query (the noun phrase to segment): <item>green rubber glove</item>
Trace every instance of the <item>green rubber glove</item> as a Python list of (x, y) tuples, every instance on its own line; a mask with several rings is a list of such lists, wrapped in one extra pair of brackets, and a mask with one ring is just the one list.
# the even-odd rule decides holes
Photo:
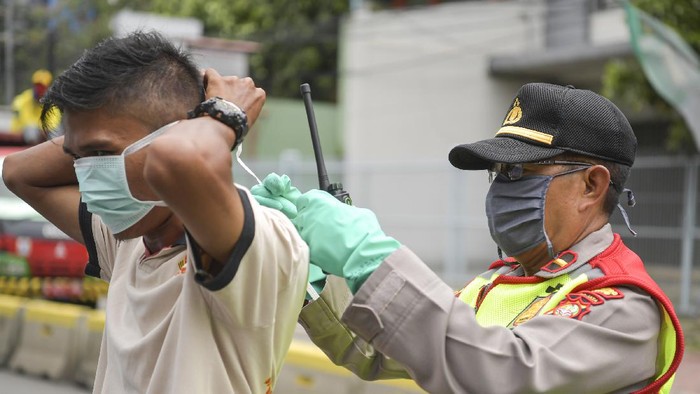
[(296, 217), (297, 213), (297, 209), (295, 204), (301, 193), (297, 188), (292, 186), (290, 178), (286, 175), (279, 175), (273, 172), (267, 175), (261, 184), (253, 186), (250, 190), (254, 197), (261, 205), (278, 210), (285, 214), (290, 219)]
[[(286, 175), (279, 175), (273, 172), (267, 175), (263, 180), (262, 184), (255, 185), (250, 190), (256, 200), (262, 205), (274, 209), (279, 210), (291, 219), (297, 216), (297, 209), (295, 203), (302, 193), (295, 187), (291, 186), (291, 179)], [(309, 264), (309, 276), (308, 281), (319, 294), (325, 286), (326, 277), (321, 268), (313, 264)], [(311, 301), (311, 296), (307, 293), (306, 299)]]
[(326, 272), (345, 278), (351, 291), (355, 293), (386, 257), (400, 247), (400, 243), (387, 235), (382, 231), (375, 215), (372, 211), (343, 204), (328, 193), (320, 190), (312, 190), (301, 195), (297, 201), (297, 215), (292, 220), (302, 238), (309, 246), (311, 263), (320, 267)]

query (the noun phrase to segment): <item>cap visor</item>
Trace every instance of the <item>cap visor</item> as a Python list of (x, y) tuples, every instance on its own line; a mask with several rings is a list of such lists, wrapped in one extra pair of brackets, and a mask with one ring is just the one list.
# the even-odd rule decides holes
[(458, 145), (451, 150), (449, 154), (449, 161), (454, 167), (465, 170), (477, 170), (488, 169), (492, 163), (510, 163), (508, 164), (531, 162), (550, 158), (565, 152), (564, 150), (556, 148), (548, 148), (524, 142), (516, 139), (504, 137), (499, 137), (485, 140), (469, 144)]

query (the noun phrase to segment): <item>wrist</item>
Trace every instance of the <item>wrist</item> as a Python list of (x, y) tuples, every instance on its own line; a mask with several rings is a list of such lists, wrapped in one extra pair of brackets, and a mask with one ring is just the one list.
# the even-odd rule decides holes
[[(196, 130), (204, 131), (224, 140), (225, 146), (232, 147), (229, 149), (233, 151), (233, 147), (236, 143), (237, 136), (234, 130), (221, 122), (210, 116), (202, 116), (199, 118), (191, 119), (191, 121), (197, 122)], [(218, 145), (221, 142), (217, 142)]]
[(393, 238), (385, 235), (382, 233), (371, 236), (356, 248), (354, 253), (350, 257), (342, 269), (343, 275), (347, 283), (353, 294), (355, 294), (368, 278), (381, 264), (387, 257), (400, 248), (401, 244)]

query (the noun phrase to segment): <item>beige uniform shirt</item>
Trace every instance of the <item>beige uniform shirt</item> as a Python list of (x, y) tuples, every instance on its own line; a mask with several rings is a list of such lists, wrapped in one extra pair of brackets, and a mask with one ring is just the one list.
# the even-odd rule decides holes
[(271, 392), (291, 341), (303, 299), (308, 271), (308, 248), (298, 235), (290, 221), (281, 213), (261, 206), (239, 187), (246, 214), (243, 233), (223, 271), (216, 278), (205, 278), (195, 274), (199, 256), (193, 252), (193, 239), (187, 239), (186, 245), (173, 246), (147, 258), (142, 238), (118, 242), (97, 216), (92, 215), (92, 231), (99, 263), (99, 275), (110, 283), (106, 309), (106, 322), (94, 389), (95, 393), (265, 393)]

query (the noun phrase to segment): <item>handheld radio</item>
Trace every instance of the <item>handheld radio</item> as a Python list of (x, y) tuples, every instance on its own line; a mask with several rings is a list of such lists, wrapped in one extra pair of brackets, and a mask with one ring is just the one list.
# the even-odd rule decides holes
[(326, 191), (345, 204), (352, 205), (352, 200), (348, 192), (343, 189), (342, 183), (330, 183), (326, 169), (319, 138), (317, 126), (311, 98), (311, 89), (309, 83), (305, 83), (299, 86), (303, 98), (309, 125), (319, 181), (319, 188)]

